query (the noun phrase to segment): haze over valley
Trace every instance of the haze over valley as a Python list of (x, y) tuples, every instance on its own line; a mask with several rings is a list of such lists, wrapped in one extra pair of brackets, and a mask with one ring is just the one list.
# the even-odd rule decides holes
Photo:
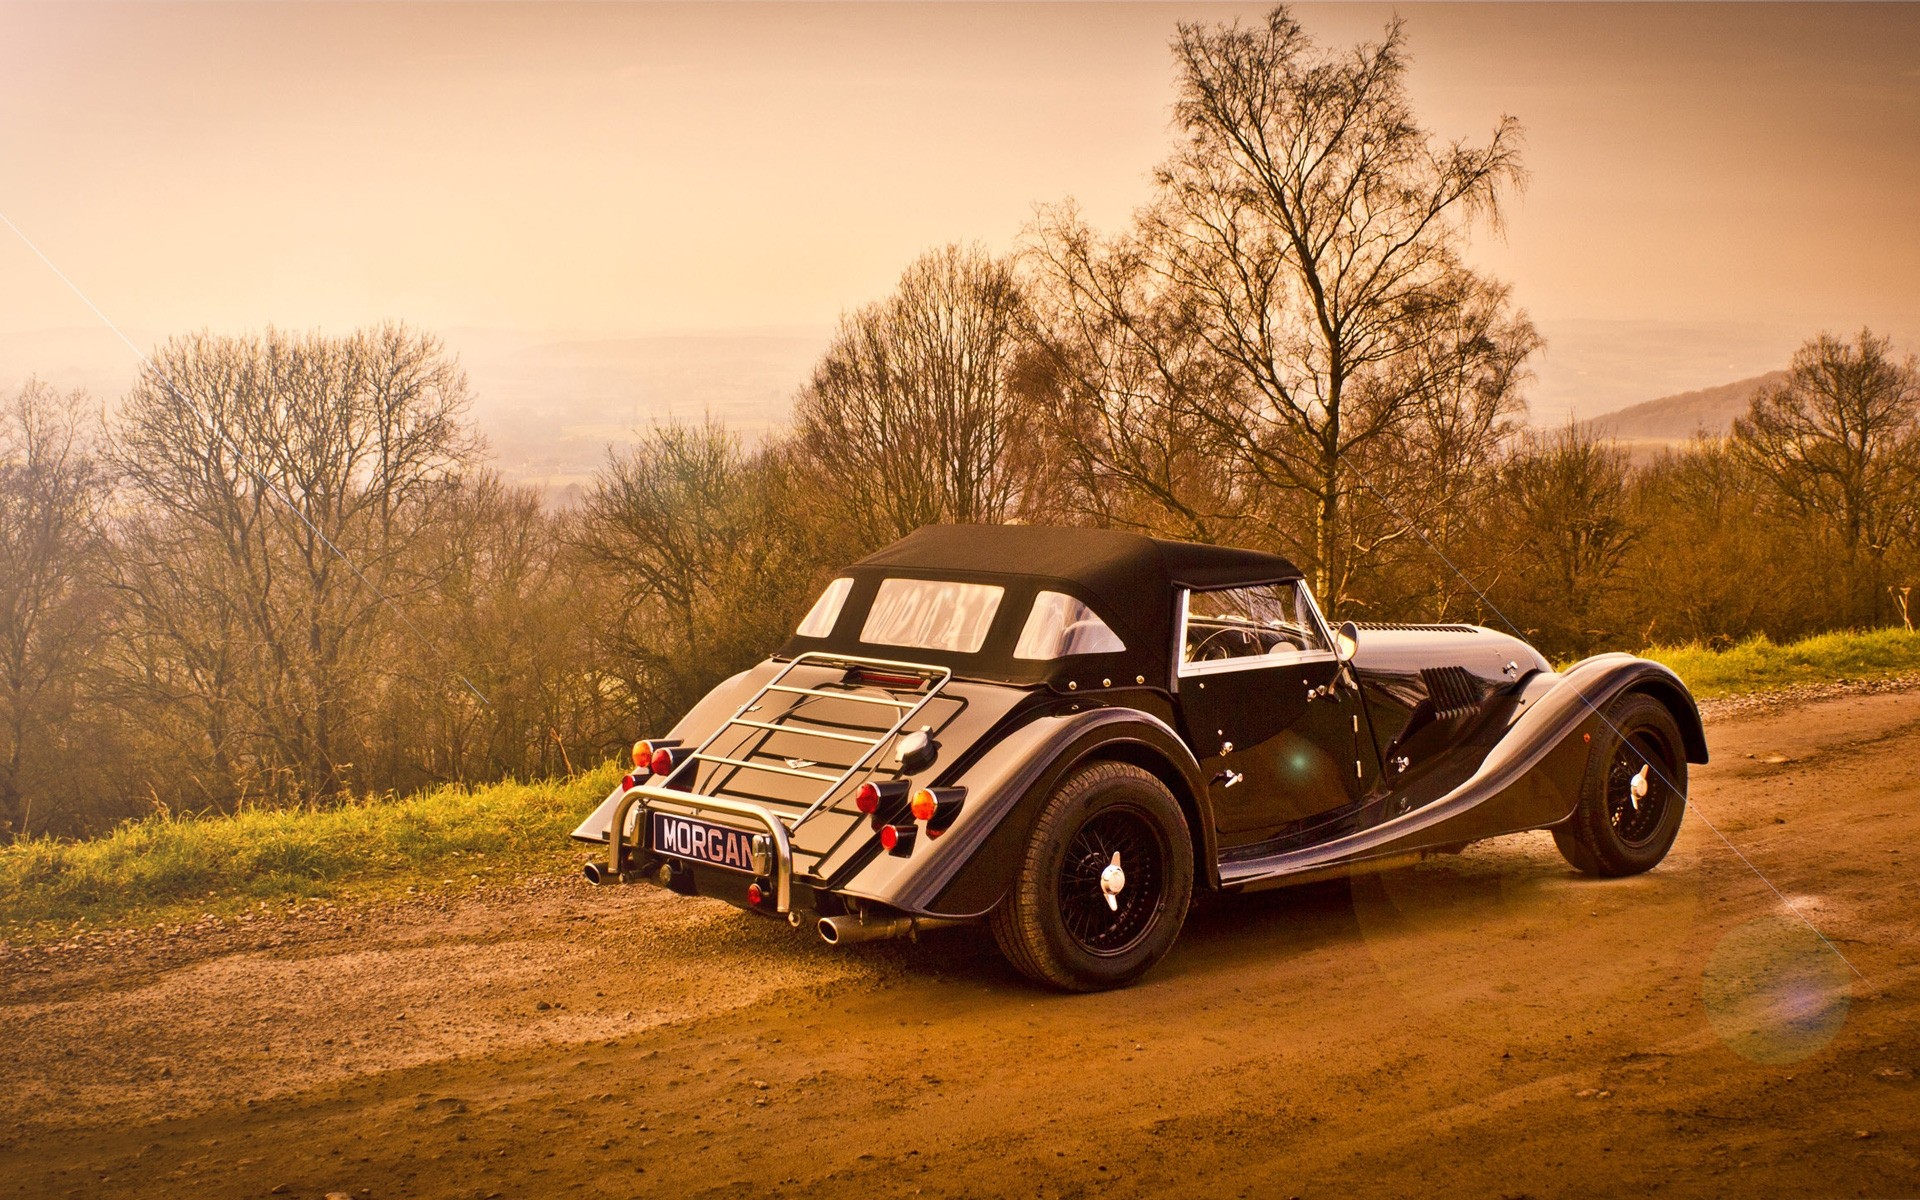
[[(1072, 197), (1096, 229), (1117, 230), (1150, 194), (1152, 166), (1165, 155), (1173, 88), (1165, 46), (1178, 20), (1260, 20), (1260, 6), (637, 6), (426, 8), (399, 6), (65, 6), (0, 5), (0, 209), (143, 350), (184, 331), (347, 330), (395, 318), (445, 339), (471, 376), (477, 421), (508, 476), (566, 486), (660, 418), (711, 415), (751, 433), (782, 424), (841, 313), (884, 297), (915, 255), (950, 241), (1012, 252), (1042, 205)], [(1873, 327), (1907, 350), (1920, 345), (1920, 160), (1904, 149), (1920, 143), (1919, 19), (1913, 6), (1418, 6), (1405, 16), (1413, 102), (1439, 137), (1479, 139), (1506, 113), (1524, 129), (1527, 184), (1469, 247), (1474, 264), (1506, 282), (1546, 339), (1522, 391), (1542, 427), (1777, 371), (1806, 337)], [(0, 391), (31, 377), (112, 401), (133, 381), (133, 354), (10, 233), (0, 243)], [(1380, 4), (1302, 7), (1307, 28), (1336, 42), (1377, 36), (1396, 10)]]

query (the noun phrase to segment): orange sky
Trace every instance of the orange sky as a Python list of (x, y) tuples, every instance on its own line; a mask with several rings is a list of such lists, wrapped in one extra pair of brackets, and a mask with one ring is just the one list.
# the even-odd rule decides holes
[[(394, 315), (448, 333), (494, 401), (564, 406), (566, 369), (540, 370), (542, 346), (698, 334), (715, 352), (672, 368), (641, 365), (632, 403), (601, 422), (702, 403), (742, 334), (788, 334), (742, 395), (786, 396), (841, 309), (880, 295), (914, 253), (950, 239), (1008, 248), (1037, 202), (1073, 196), (1102, 224), (1124, 221), (1166, 145), (1173, 22), (1262, 9), (1180, 5), (236, 6), (172, 3), (135, 6), (0, 4), (0, 208), (140, 341), (196, 327), (347, 326)], [(1920, 6), (1451, 6), (1399, 5), (1408, 22), (1419, 111), (1442, 134), (1480, 135), (1505, 111), (1525, 123), (1532, 187), (1514, 207), (1506, 239), (1479, 249), (1552, 339), (1536, 393), (1538, 413), (1598, 410), (1775, 367), (1805, 334), (1871, 323), (1920, 350)], [(0, 228), (0, 389), (33, 372), (110, 391), (129, 373), (126, 357), (54, 278)], [(1358, 5), (1300, 9), (1308, 27), (1339, 43), (1376, 32), (1392, 10)], [(513, 370), (489, 365), (505, 345), (523, 348)], [(595, 386), (621, 393), (618, 366)]]

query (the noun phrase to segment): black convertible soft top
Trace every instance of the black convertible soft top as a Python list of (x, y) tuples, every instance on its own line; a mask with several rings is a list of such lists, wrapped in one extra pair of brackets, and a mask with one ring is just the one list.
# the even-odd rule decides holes
[[(1097, 686), (1103, 678), (1130, 685), (1139, 677), (1160, 688), (1170, 684), (1177, 588), (1207, 589), (1300, 579), (1302, 573), (1286, 558), (1259, 551), (1167, 540), (1117, 530), (1036, 526), (938, 525), (925, 527), (855, 563), (842, 574), (855, 580), (838, 622), (827, 638), (791, 638), (783, 654), (822, 649), (879, 657), (897, 657), (949, 666), (962, 676), (1026, 683), (1043, 682)], [(888, 576), (1000, 583), (1008, 589), (991, 633), (978, 654), (962, 655), (872, 646), (856, 640), (878, 582)], [(1127, 644), (1126, 652), (1039, 661), (1015, 659), (1011, 653), (1035, 595), (1042, 590), (1063, 591), (1088, 603)]]

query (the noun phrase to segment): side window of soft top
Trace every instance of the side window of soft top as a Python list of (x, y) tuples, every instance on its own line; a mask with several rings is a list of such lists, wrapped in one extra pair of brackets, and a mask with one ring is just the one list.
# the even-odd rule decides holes
[(818, 638), (830, 635), (837, 621), (853, 582), (851, 578), (841, 576), (830, 583), (799, 625), (796, 632), (798, 636)]
[(1086, 604), (1074, 597), (1060, 592), (1043, 590), (1037, 594), (1014, 651), (1015, 659), (1050, 660), (1069, 656), (1123, 652), (1126, 648), (1122, 639)]

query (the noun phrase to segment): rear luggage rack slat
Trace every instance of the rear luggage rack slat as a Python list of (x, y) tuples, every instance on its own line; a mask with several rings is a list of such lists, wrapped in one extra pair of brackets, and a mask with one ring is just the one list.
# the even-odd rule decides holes
[(874, 738), (807, 727), (800, 727), (736, 718), (730, 724), (749, 727), (773, 732), (792, 733), (803, 736), (826, 738), (863, 745), (873, 745)]
[(762, 691), (774, 691), (825, 698), (850, 700), (865, 703), (883, 705), (909, 709), (917, 708), (920, 703), (903, 701), (889, 697), (884, 698), (860, 695), (855, 693), (827, 692), (814, 688), (801, 688), (779, 684), (768, 684)]
[(714, 754), (696, 753), (690, 757), (695, 761), (713, 762), (743, 769), (763, 771), (796, 777), (813, 779), (833, 783), (838, 781), (842, 776), (765, 763), (758, 763)]

